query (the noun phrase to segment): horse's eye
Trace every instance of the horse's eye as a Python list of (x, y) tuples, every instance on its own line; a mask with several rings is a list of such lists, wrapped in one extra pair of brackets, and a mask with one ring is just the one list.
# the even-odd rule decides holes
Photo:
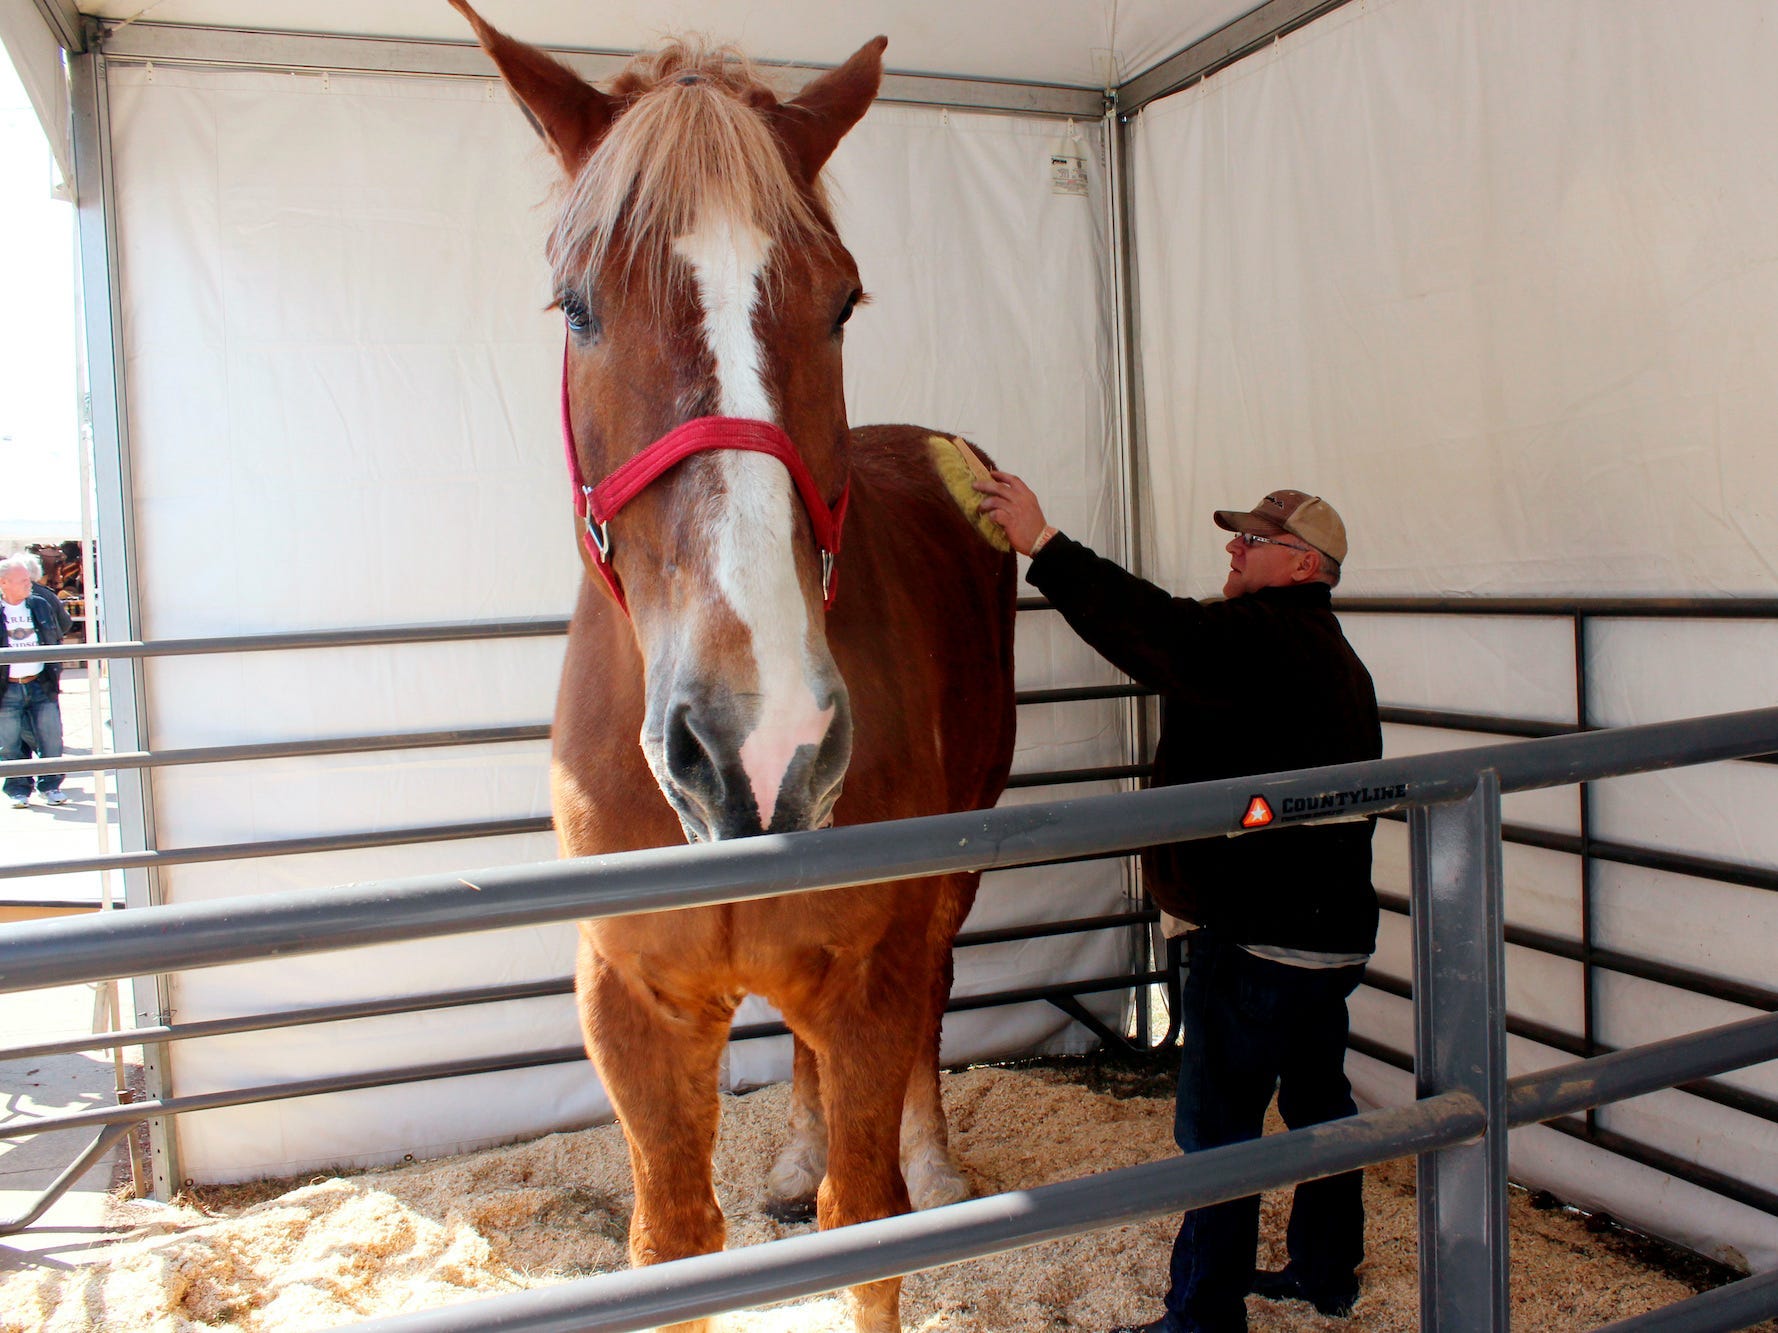
[(837, 334), (851, 317), (862, 296), (862, 292), (854, 290), (847, 297), (835, 320), (834, 330)]
[(561, 294), (558, 301), (568, 327), (577, 337), (598, 336), (600, 329), (599, 321), (592, 313), (583, 297), (576, 292), (566, 291)]

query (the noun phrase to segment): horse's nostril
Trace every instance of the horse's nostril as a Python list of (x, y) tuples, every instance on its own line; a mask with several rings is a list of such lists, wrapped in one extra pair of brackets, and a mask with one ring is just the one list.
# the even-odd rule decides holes
[(713, 783), (716, 770), (714, 760), (695, 727), (693, 710), (687, 702), (673, 706), (664, 734), (664, 751), (668, 776), (683, 789), (708, 790)]
[(739, 837), (770, 830), (789, 831), (817, 826), (829, 815), (850, 757), (852, 730), (844, 691), (827, 691), (828, 704), (805, 716), (761, 718), (762, 707), (755, 695), (680, 695), (662, 703), (659, 728), (645, 730), (644, 745), (662, 791), (688, 828), (705, 828), (713, 839)]

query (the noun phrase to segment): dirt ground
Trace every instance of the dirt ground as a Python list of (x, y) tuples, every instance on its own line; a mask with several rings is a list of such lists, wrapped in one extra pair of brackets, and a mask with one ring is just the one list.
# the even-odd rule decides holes
[[(627, 1155), (617, 1126), (605, 1126), (455, 1158), (363, 1173), (193, 1192), (174, 1206), (119, 1202), (133, 1229), (103, 1260), (76, 1268), (28, 1270), (0, 1279), (0, 1331), (182, 1333), (221, 1328), (295, 1333), (623, 1268), (630, 1195)], [(1021, 1069), (976, 1069), (946, 1076), (953, 1141), (977, 1195), (1049, 1183), (1171, 1156), (1171, 1101), (1164, 1072), (1052, 1064)], [(903, 1326), (921, 1333), (1013, 1333), (1105, 1329), (1158, 1314), (1174, 1220), (1159, 1219), (908, 1277), (903, 1296)], [(1512, 1200), (1512, 1325), (1522, 1333), (1588, 1328), (1682, 1299), (1731, 1275), (1516, 1191)], [(1361, 1299), (1350, 1321), (1326, 1320), (1301, 1303), (1248, 1302), (1253, 1329), (1377, 1332), (1416, 1329), (1418, 1309), (1413, 1162), (1404, 1159), (1371, 1169), (1366, 1182), (1368, 1241)], [(760, 1186), (783, 1134), (787, 1089), (777, 1087), (725, 1101), (716, 1175), (735, 1247), (809, 1230), (773, 1222), (757, 1209)], [(732, 1333), (851, 1333), (842, 1296), (828, 1296), (727, 1318)], [(1264, 1199), (1260, 1263), (1280, 1267), (1288, 1194)]]

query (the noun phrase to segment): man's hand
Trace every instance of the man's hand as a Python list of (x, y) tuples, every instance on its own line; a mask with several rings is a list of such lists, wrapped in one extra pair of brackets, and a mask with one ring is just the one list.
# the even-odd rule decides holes
[(976, 482), (973, 488), (983, 496), (980, 509), (1004, 530), (1013, 548), (1021, 554), (1029, 556), (1046, 531), (1050, 531), (1037, 497), (1017, 475), (993, 470), (991, 482)]

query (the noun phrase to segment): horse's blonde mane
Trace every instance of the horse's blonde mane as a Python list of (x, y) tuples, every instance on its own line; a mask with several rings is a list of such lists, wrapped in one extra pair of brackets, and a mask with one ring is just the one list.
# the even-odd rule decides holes
[(586, 275), (599, 271), (612, 250), (621, 220), (624, 228), (624, 264), (664, 264), (673, 240), (691, 231), (710, 212), (757, 226), (772, 242), (809, 238), (823, 231), (820, 196), (798, 187), (764, 111), (777, 101), (746, 58), (731, 47), (709, 47), (694, 41), (674, 41), (661, 50), (636, 57), (614, 81), (611, 92), (628, 105), (566, 191), (548, 250), (558, 289), (582, 287)]

